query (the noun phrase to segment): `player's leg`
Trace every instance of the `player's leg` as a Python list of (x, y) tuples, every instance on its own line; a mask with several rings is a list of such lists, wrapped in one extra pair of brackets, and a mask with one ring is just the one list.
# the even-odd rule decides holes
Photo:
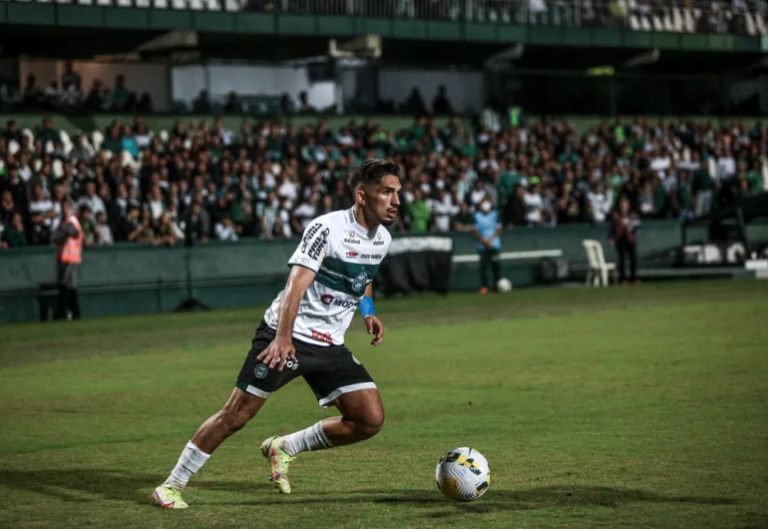
[(272, 471), (270, 479), (281, 493), (289, 494), (291, 489), (288, 477), (289, 464), (300, 452), (323, 450), (351, 444), (371, 438), (382, 429), (384, 421), (384, 410), (378, 390), (374, 388), (364, 389), (341, 395), (331, 402), (342, 413), (340, 417), (326, 418), (309, 427), (286, 436), (274, 436), (264, 441), (261, 447), (262, 453), (270, 459)]
[(348, 445), (371, 438), (382, 430), (384, 422), (384, 413), (383, 406), (378, 389), (366, 389), (344, 394), (332, 402), (341, 413), (340, 417), (328, 418), (322, 421), (322, 427), (326, 437), (333, 447)]
[(263, 323), (257, 331), (251, 348), (244, 362), (235, 387), (229, 399), (222, 409), (204, 422), (184, 448), (174, 469), (164, 483), (155, 490), (154, 498), (159, 505), (166, 508), (184, 508), (188, 506), (181, 497), (182, 492), (193, 475), (197, 473), (210, 457), (214, 450), (229, 437), (242, 428), (252, 419), (263, 405), (270, 394), (301, 374), (297, 365), (282, 371), (270, 369), (256, 358), (274, 340), (274, 332)]
[(208, 460), (213, 452), (229, 437), (242, 428), (251, 420), (266, 401), (266, 399), (246, 392), (236, 386), (224, 407), (204, 422), (184, 448), (175, 466), (163, 484), (156, 489), (154, 493), (155, 501), (164, 508), (184, 508), (188, 505), (182, 499), (181, 494), (190, 480), (202, 467)]
[(301, 348), (297, 347), (297, 353), (303, 353), (304, 378), (312, 388), (321, 407), (337, 406), (341, 413), (341, 417), (324, 419), (309, 427), (285, 436), (274, 436), (264, 441), (261, 448), (264, 455), (270, 459), (272, 468), (272, 480), (282, 493), (291, 493), (287, 475), (290, 461), (301, 452), (322, 450), (350, 444), (370, 438), (382, 429), (384, 417), (383, 406), (376, 386), (365, 368), (357, 361), (349, 350), (343, 347), (336, 347), (332, 349), (307, 346)]

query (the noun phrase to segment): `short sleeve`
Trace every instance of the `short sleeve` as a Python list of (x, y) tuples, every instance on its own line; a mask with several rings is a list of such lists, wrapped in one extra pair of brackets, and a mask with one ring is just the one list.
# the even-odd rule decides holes
[(320, 222), (314, 222), (305, 229), (300, 243), (288, 262), (289, 266), (299, 265), (317, 272), (326, 254), (328, 249), (330, 234), (330, 228), (326, 225)]

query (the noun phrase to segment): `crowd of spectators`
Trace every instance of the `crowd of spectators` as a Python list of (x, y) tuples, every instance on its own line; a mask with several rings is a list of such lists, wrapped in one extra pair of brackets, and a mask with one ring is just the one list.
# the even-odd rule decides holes
[(140, 113), (144, 114), (153, 112), (153, 103), (150, 95), (146, 92), (139, 94), (129, 88), (124, 75), (118, 74), (115, 78), (113, 87), (106, 86), (102, 80), (96, 79), (88, 90), (83, 86), (81, 75), (73, 69), (73, 61), (66, 61), (63, 72), (60, 79), (52, 79), (47, 86), (42, 86), (34, 74), (28, 74), (23, 86), (14, 86), (0, 76), (0, 107), (17, 111), (55, 111), (68, 113), (85, 112), (89, 113), (102, 112)]
[[(676, 17), (675, 9), (690, 16), (693, 23), (689, 30), (700, 33), (719, 33), (744, 34), (749, 32), (745, 14), (759, 18), (762, 25), (768, 12), (768, 2), (763, 0), (520, 0), (415, 0), (408, 2), (400, 0), (373, 0), (349, 3), (345, 0), (294, 0), (290, 2), (282, 2), (278, 0), (248, 0), (244, 6), (244, 10), (267, 13), (278, 12), (329, 15), (348, 15), (447, 20), (491, 21), (521, 25), (533, 24), (542, 25), (574, 25), (594, 27), (632, 26), (629, 16), (656, 17), (661, 20)], [(668, 31), (683, 21), (661, 24), (661, 28), (651, 25), (648, 29)], [(682, 31), (681, 27), (672, 31)]]
[(72, 200), (83, 227), (86, 245), (107, 245), (122, 241), (161, 245), (200, 244), (213, 239), (233, 241), (243, 237), (295, 238), (316, 215), (353, 206), (353, 198), (347, 183), (351, 171), (363, 158), (393, 158), (402, 168), (402, 208), (393, 230), (412, 233), (439, 232), (467, 229), (480, 202), (488, 196), (507, 227), (553, 226), (570, 223), (604, 223), (623, 194), (642, 219), (689, 218), (763, 190), (768, 132), (764, 126), (734, 122), (722, 128), (709, 123), (650, 122), (645, 120), (607, 122), (582, 133), (566, 122), (549, 119), (510, 127), (488, 108), (475, 129), (454, 117), (438, 125), (434, 118), (416, 118), (406, 130), (387, 131), (370, 119), (332, 130), (322, 121), (301, 127), (270, 121), (242, 125), (241, 130), (228, 130), (220, 118), (210, 122), (178, 122), (170, 131), (150, 130), (140, 117), (129, 123), (115, 122), (103, 132), (68, 135), (47, 118), (36, 132), (23, 131), (11, 120), (0, 134), (0, 248), (48, 244), (60, 221), (61, 201)]

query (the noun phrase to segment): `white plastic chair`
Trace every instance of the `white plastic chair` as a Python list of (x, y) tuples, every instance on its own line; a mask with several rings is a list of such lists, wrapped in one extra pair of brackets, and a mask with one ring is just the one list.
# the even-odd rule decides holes
[(63, 162), (59, 159), (58, 158), (53, 160), (52, 164), (52, 168), (53, 174), (56, 179), (60, 178), (64, 175)]
[(104, 136), (99, 130), (93, 132), (92, 137), (92, 144), (95, 150), (99, 151), (104, 140)]
[(610, 263), (605, 261), (602, 245), (599, 241), (586, 239), (582, 241), (584, 247), (587, 254), (589, 265), (589, 269), (587, 274), (586, 285), (591, 285), (596, 287), (601, 286), (605, 287), (609, 286), (609, 273), (614, 276), (614, 282), (616, 282), (616, 277), (617, 269), (615, 263)]
[(35, 140), (33, 132), (28, 128), (24, 128), (22, 131), (23, 135), (29, 138), (30, 147), (34, 145), (34, 140)]
[(64, 149), (64, 153), (68, 155), (71, 151), (73, 147), (73, 144), (69, 135), (64, 129), (59, 131), (62, 143)]

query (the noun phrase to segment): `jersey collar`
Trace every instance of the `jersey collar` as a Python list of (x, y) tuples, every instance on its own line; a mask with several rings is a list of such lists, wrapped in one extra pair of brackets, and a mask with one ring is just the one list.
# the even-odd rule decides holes
[(356, 219), (354, 215), (354, 206), (347, 210), (347, 218), (349, 222), (360, 234), (364, 234), (369, 239), (373, 239), (378, 231), (377, 229), (369, 230), (363, 227)]

